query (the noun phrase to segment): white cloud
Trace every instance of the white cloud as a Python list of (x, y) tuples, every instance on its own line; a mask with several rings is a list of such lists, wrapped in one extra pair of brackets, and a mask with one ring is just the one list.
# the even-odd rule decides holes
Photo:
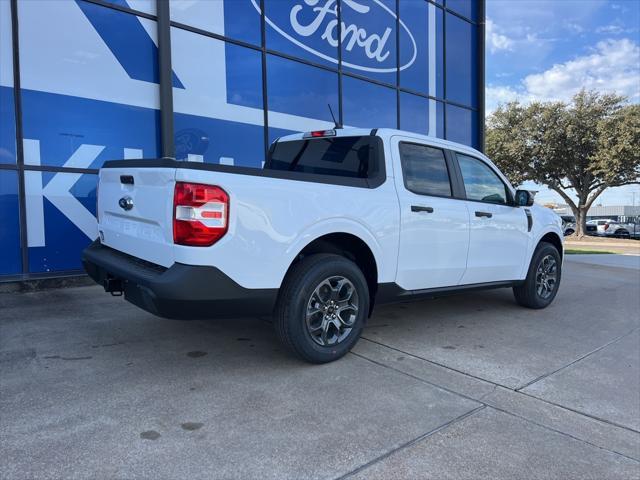
[(511, 50), (513, 45), (513, 40), (505, 35), (498, 33), (496, 26), (492, 20), (488, 19), (486, 21), (486, 38), (489, 49), (491, 53), (495, 53), (501, 50)]
[(635, 30), (631, 29), (625, 28), (618, 24), (608, 24), (610, 25), (601, 26), (595, 29), (596, 33), (601, 34), (616, 35), (632, 33)]
[(591, 54), (579, 57), (561, 64), (557, 64), (542, 73), (528, 75), (520, 84), (513, 86), (504, 86), (488, 85), (486, 89), (486, 114), (492, 113), (499, 104), (517, 100), (526, 103), (533, 101), (569, 101), (573, 95), (582, 89), (616, 93), (627, 96), (634, 102), (640, 102), (640, 46), (628, 39), (614, 40), (609, 39), (598, 43)]
[(634, 101), (640, 100), (640, 48), (637, 44), (627, 39), (602, 41), (597, 44), (594, 53), (561, 64), (557, 64), (543, 73), (530, 75), (525, 78), (523, 83), (527, 93), (537, 100), (545, 101), (554, 100), (568, 100), (582, 88), (608, 92), (613, 92), (627, 96)]
[(509, 86), (496, 86), (488, 85), (485, 90), (485, 107), (487, 115), (491, 114), (499, 105), (517, 100), (524, 101), (524, 93), (517, 90)]

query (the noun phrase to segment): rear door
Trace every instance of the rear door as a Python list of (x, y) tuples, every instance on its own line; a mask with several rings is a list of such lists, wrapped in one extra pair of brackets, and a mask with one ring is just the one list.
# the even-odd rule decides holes
[(123, 168), (104, 168), (100, 170), (100, 176), (98, 198), (98, 224), (99, 236), (103, 244), (147, 261), (168, 267), (174, 263), (173, 242), (173, 198), (175, 182), (175, 168), (139, 168), (125, 167)]
[(458, 153), (455, 153), (465, 192), (470, 221), (470, 234), (469, 251), (466, 271), (462, 280), (463, 285), (520, 279), (529, 245), (528, 219), (524, 208), (514, 206), (510, 190), (493, 168), (481, 159)]
[(443, 149), (424, 144), (410, 138), (394, 136), (392, 140), (393, 163), (395, 182), (401, 208), (400, 239), (396, 283), (405, 290), (417, 290), (458, 285), (465, 271), (469, 238), (469, 215), (464, 201), (456, 198), (452, 178), (450, 160)]

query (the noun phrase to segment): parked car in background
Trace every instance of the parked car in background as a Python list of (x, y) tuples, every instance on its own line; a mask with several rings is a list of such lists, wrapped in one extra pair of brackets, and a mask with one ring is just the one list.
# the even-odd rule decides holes
[(596, 221), (587, 221), (586, 224), (586, 234), (589, 235), (597, 235), (597, 223), (594, 222)]
[(594, 234), (598, 236), (621, 238), (630, 238), (631, 235), (628, 226), (612, 219), (595, 219), (587, 222), (587, 227), (591, 227), (591, 231), (594, 231)]
[(564, 236), (568, 236), (574, 234), (576, 230), (576, 226), (575, 223), (563, 223), (563, 230)]

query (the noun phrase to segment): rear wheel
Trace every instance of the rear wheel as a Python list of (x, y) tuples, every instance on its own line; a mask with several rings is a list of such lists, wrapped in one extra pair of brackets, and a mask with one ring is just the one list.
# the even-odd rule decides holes
[(554, 299), (558, 290), (561, 278), (561, 261), (560, 254), (554, 245), (545, 242), (541, 242), (536, 249), (533, 255), (525, 281), (521, 284), (513, 288), (515, 299), (521, 305), (529, 308), (538, 309), (547, 307)]
[(364, 275), (355, 263), (341, 256), (332, 254), (315, 254), (303, 259), (295, 265), (284, 280), (280, 293), (274, 319), (276, 333), (283, 344), (299, 357), (311, 363), (326, 363), (342, 357), (353, 347), (360, 337), (369, 309), (369, 291)]

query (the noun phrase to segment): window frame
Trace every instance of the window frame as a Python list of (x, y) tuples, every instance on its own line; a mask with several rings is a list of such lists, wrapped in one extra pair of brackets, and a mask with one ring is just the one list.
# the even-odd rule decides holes
[[(398, 155), (400, 162), (400, 167), (402, 172), (403, 184), (406, 190), (420, 196), (427, 196), (431, 197), (452, 199), (456, 198), (456, 191), (455, 172), (453, 169), (447, 154), (447, 150), (441, 147), (413, 141), (400, 140), (398, 143)], [(439, 195), (417, 191), (409, 187), (407, 183), (407, 176), (404, 167), (401, 149), (403, 145), (411, 145), (428, 148), (441, 151), (444, 159), (448, 177), (450, 190), (450, 195)]]
[[(503, 179), (499, 171), (491, 166), (491, 165), (482, 159), (474, 155), (468, 153), (452, 150), (451, 151), (452, 157), (454, 158), (458, 176), (459, 176), (459, 183), (465, 200), (478, 203), (501, 206), (516, 207), (512, 190), (508, 184)], [(473, 199), (468, 197), (461, 168), (459, 162), (458, 155), (461, 155), (476, 160), (488, 168), (499, 180), (502, 184), (505, 190), (506, 201), (505, 204), (493, 202)]]

